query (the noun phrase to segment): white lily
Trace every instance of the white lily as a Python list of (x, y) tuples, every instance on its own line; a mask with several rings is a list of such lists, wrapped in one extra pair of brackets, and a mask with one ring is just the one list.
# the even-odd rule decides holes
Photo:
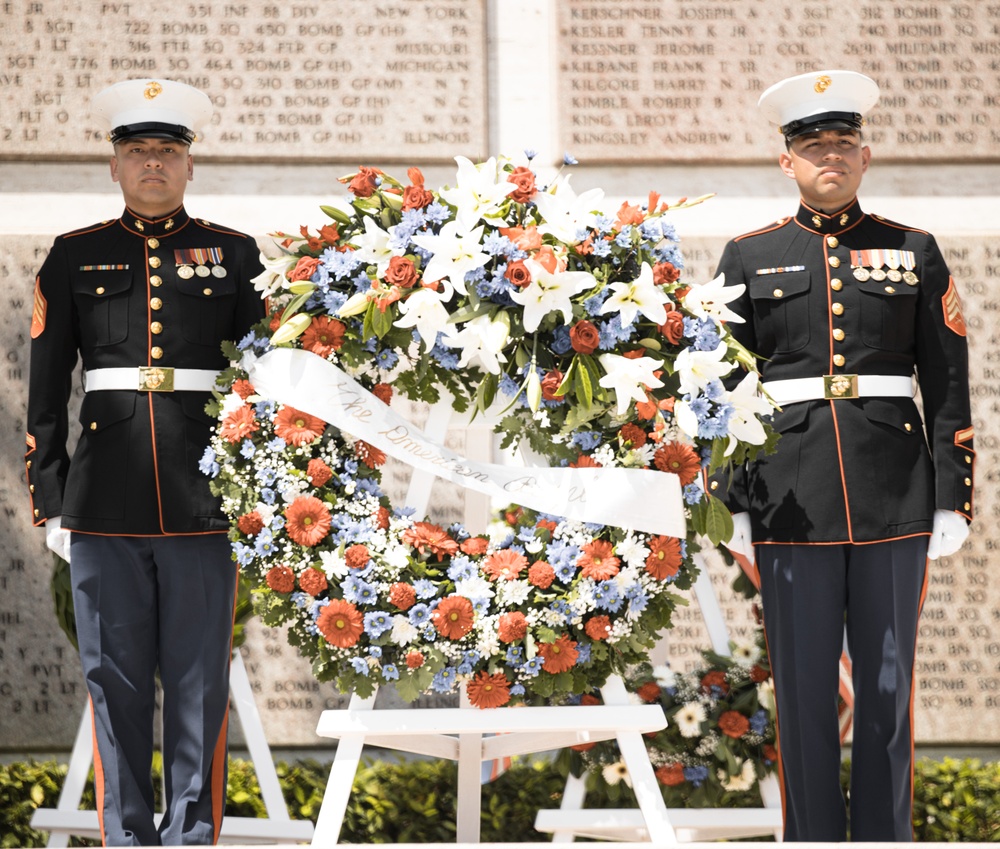
[(352, 243), (357, 247), (357, 256), (363, 263), (376, 265), (378, 276), (383, 276), (391, 259), (395, 254), (389, 246), (390, 234), (379, 226), (371, 217), (366, 216), (364, 220), (365, 232), (354, 237)]
[(556, 185), (554, 192), (539, 192), (534, 199), (544, 222), (538, 227), (539, 233), (552, 235), (563, 242), (571, 243), (576, 242), (578, 231), (592, 227), (596, 219), (599, 205), (605, 194), (602, 189), (590, 189), (578, 196), (570, 185), (569, 175)]
[(693, 439), (698, 436), (699, 424), (698, 416), (691, 407), (688, 401), (680, 400), (676, 400), (674, 407), (673, 412), (677, 425), (681, 431)]
[(431, 289), (419, 288), (399, 303), (401, 317), (395, 322), (395, 326), (405, 328), (416, 328), (418, 334), (429, 348), (435, 344), (438, 332), (444, 331), (448, 323), (449, 314), (443, 303), (440, 295)]
[(510, 298), (523, 306), (523, 318), (525, 330), (530, 333), (536, 330), (545, 316), (552, 312), (561, 312), (567, 326), (572, 320), (572, 296), (598, 285), (596, 279), (588, 272), (549, 272), (539, 263), (530, 259), (525, 261), (525, 266), (530, 272), (532, 280), (528, 286), (510, 294)]
[(262, 298), (272, 297), (282, 288), (286, 287), (288, 283), (286, 274), (298, 263), (298, 257), (294, 255), (284, 254), (271, 258), (261, 252), (260, 260), (264, 267), (263, 271), (251, 280), (255, 289), (260, 292)]
[(458, 185), (453, 188), (442, 188), (439, 193), (442, 199), (456, 207), (456, 219), (463, 231), (471, 230), (481, 219), (491, 221), (499, 218), (499, 207), (507, 196), (518, 187), (506, 179), (506, 173), (498, 168), (496, 157), (492, 157), (485, 162), (476, 165), (464, 156), (458, 156), (454, 158), (458, 165)]
[(445, 337), (442, 341), (449, 346), (462, 349), (459, 367), (470, 365), (481, 365), (488, 373), (499, 374), (501, 370), (500, 364), (507, 361), (506, 356), (501, 352), (509, 340), (509, 320), (505, 313), (500, 313), (495, 320), (486, 315), (482, 315), (469, 321), (461, 330)]
[(605, 302), (601, 310), (601, 315), (616, 312), (620, 313), (622, 327), (628, 327), (633, 321), (639, 311), (658, 326), (666, 322), (666, 310), (664, 305), (670, 299), (663, 290), (654, 283), (652, 265), (643, 262), (638, 278), (630, 282), (619, 281), (610, 285), (614, 293)]
[(427, 283), (441, 281), (444, 285), (444, 301), (450, 300), (453, 291), (458, 290), (461, 294), (466, 295), (464, 277), (466, 273), (484, 265), (490, 260), (490, 256), (481, 250), (481, 241), (484, 227), (480, 226), (469, 232), (465, 231), (457, 221), (448, 221), (438, 234), (417, 235), (411, 238), (415, 244), (431, 252), (432, 256), (424, 271), (423, 278)]
[(697, 351), (691, 348), (686, 348), (677, 355), (674, 365), (680, 379), (679, 391), (681, 395), (689, 394), (693, 396), (699, 394), (711, 381), (722, 378), (731, 372), (736, 364), (725, 361), (727, 346), (725, 342), (721, 342), (713, 351)]
[(614, 354), (601, 354), (598, 359), (606, 373), (599, 381), (600, 386), (614, 390), (617, 402), (617, 415), (623, 415), (629, 408), (631, 401), (644, 402), (648, 399), (644, 387), (655, 388), (664, 385), (653, 373), (662, 368), (662, 362), (646, 357), (642, 357), (634, 359)]
[(766, 440), (766, 432), (758, 416), (773, 413), (771, 402), (761, 393), (757, 372), (749, 372), (734, 389), (726, 394), (726, 399), (734, 408), (729, 420), (729, 442), (725, 455), (729, 456), (735, 449), (738, 440), (755, 445), (763, 444)]
[(745, 284), (726, 286), (724, 273), (720, 273), (717, 277), (708, 283), (692, 285), (682, 300), (683, 306), (698, 318), (712, 318), (718, 320), (744, 324), (744, 319), (736, 313), (729, 309), (726, 305), (742, 296), (746, 289)]

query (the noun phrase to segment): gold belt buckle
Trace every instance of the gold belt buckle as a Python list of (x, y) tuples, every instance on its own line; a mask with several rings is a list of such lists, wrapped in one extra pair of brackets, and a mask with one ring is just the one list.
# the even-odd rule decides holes
[(138, 391), (174, 392), (174, 369), (170, 367), (146, 366), (148, 367), (139, 367), (139, 384)]
[(832, 375), (823, 375), (824, 391), (824, 400), (858, 399), (858, 374), (834, 374)]

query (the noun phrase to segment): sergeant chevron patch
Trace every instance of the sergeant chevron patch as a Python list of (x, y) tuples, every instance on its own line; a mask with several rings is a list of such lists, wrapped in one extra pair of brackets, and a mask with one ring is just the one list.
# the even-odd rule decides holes
[(47, 309), (47, 302), (40, 289), (40, 278), (36, 278), (36, 283), (34, 293), (34, 301), (30, 334), (32, 339), (38, 338), (41, 335), (45, 328)]
[(967, 333), (966, 324), (962, 313), (959, 295), (953, 278), (949, 278), (949, 287), (942, 299), (942, 304), (945, 323), (948, 328), (958, 335), (965, 337)]

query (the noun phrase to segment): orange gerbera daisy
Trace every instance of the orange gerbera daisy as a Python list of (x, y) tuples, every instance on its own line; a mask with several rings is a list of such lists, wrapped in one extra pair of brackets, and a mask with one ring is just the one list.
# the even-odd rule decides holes
[(256, 419), (253, 408), (244, 405), (229, 413), (223, 421), (219, 433), (222, 438), (231, 443), (240, 442), (251, 434), (259, 429), (259, 424)]
[(357, 440), (355, 444), (355, 454), (364, 464), (373, 469), (383, 465), (386, 461), (386, 456), (384, 452), (377, 448), (361, 440)]
[(432, 615), (435, 627), (446, 638), (455, 640), (460, 639), (471, 631), (474, 619), (474, 609), (470, 599), (457, 595), (451, 595), (441, 600)]
[(331, 516), (325, 503), (314, 496), (298, 496), (286, 509), (285, 513), (287, 534), (298, 544), (306, 546), (313, 546), (317, 544), (328, 534), (331, 523)]
[(299, 585), (302, 590), (312, 596), (315, 597), (327, 589), (328, 585), (327, 579), (323, 572), (315, 568), (308, 568), (303, 571), (299, 577)]
[(605, 580), (615, 576), (619, 572), (620, 559), (613, 554), (613, 546), (610, 542), (603, 540), (595, 540), (582, 547), (582, 553), (578, 558), (577, 565), (581, 568), (583, 577), (591, 578), (598, 581)]
[(404, 531), (401, 540), (417, 549), (421, 554), (425, 554), (425, 548), (440, 559), (444, 556), (453, 556), (459, 549), (459, 544), (446, 533), (440, 526), (425, 522), (416, 522), (412, 527)]
[(317, 619), (317, 628), (327, 641), (336, 647), (345, 648), (355, 645), (363, 632), (363, 618), (359, 610), (350, 602), (340, 599), (334, 599), (322, 609)]
[(501, 642), (508, 643), (514, 642), (523, 638), (527, 632), (527, 620), (524, 614), (518, 611), (513, 611), (501, 615), (498, 620), (498, 636)]
[(676, 474), (679, 478), (682, 486), (692, 483), (697, 477), (701, 468), (700, 457), (690, 446), (681, 443), (671, 442), (663, 445), (657, 450), (654, 456), (654, 464), (659, 470)]
[(601, 468), (602, 465), (591, 457), (581, 453), (578, 457), (576, 461), (568, 464), (570, 468)]
[(312, 458), (307, 465), (307, 475), (309, 476), (314, 487), (322, 487), (330, 480), (333, 474), (332, 469), (322, 460), (318, 458)]
[(577, 643), (569, 638), (568, 634), (563, 634), (553, 643), (538, 643), (538, 654), (544, 659), (543, 670), (551, 674), (557, 674), (571, 669), (577, 661), (579, 653), (576, 647)]
[(542, 589), (547, 589), (552, 583), (555, 577), (555, 573), (553, 567), (545, 561), (537, 561), (529, 567), (528, 574), (528, 579), (531, 584)]
[(681, 543), (678, 538), (667, 536), (656, 536), (649, 539), (650, 553), (646, 559), (645, 568), (650, 575), (658, 580), (664, 580), (675, 575), (678, 571), (682, 562)]
[(509, 683), (503, 673), (497, 673), (490, 675), (484, 670), (480, 670), (474, 678), (467, 682), (466, 689), (469, 700), (473, 706), (483, 709), (499, 707), (510, 702)]
[(341, 321), (324, 316), (315, 316), (302, 335), (302, 348), (325, 358), (332, 352), (342, 347), (347, 326)]
[(319, 438), (325, 430), (326, 424), (322, 419), (288, 406), (284, 406), (277, 414), (274, 421), (274, 427), (276, 434), (289, 444), (299, 446), (308, 444)]
[(495, 552), (483, 561), (483, 570), (491, 579), (496, 580), (504, 579), (511, 580), (518, 578), (520, 573), (528, 564), (527, 558), (522, 554), (512, 549), (502, 549)]
[(586, 623), (584, 630), (587, 635), (592, 639), (596, 641), (601, 641), (607, 639), (610, 634), (611, 626), (609, 617), (605, 615), (592, 616)]
[(271, 568), (265, 575), (265, 580), (267, 584), (274, 592), (287, 593), (294, 591), (295, 581), (294, 573), (288, 566), (280, 565)]

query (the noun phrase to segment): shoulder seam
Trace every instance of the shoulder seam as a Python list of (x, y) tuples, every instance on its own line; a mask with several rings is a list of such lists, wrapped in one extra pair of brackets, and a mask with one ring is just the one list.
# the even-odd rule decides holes
[(790, 219), (782, 219), (774, 224), (736, 237), (732, 240), (737, 242), (750, 237), (764, 234), (781, 228), (787, 225)]

